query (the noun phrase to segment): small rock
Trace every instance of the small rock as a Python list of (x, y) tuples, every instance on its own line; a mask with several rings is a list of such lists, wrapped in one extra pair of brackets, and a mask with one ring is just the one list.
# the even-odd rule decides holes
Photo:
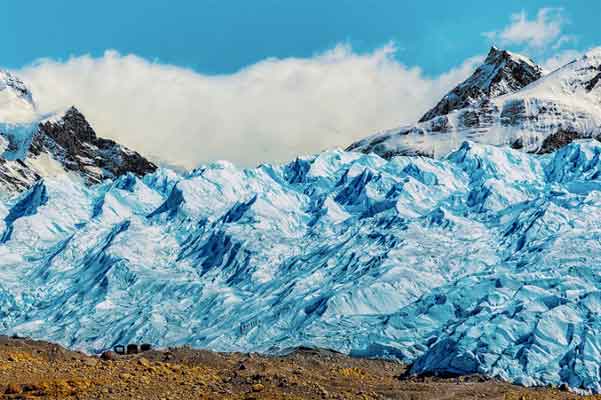
[(20, 385), (14, 384), (12, 383), (8, 385), (5, 391), (5, 394), (17, 394), (21, 393), (22, 390)]
[(255, 392), (260, 392), (264, 390), (264, 385), (260, 383), (259, 383), (252, 385), (252, 390)]
[(21, 391), (24, 392), (30, 392), (34, 391), (34, 387), (33, 389), (32, 385), (27, 384), (23, 384), (22, 386), (21, 384)]
[(102, 360), (109, 361), (113, 361), (117, 358), (117, 354), (115, 352), (111, 351), (106, 351), (102, 353), (101, 358)]
[(329, 396), (329, 392), (320, 385), (316, 385), (316, 387), (322, 397), (323, 398), (327, 398)]

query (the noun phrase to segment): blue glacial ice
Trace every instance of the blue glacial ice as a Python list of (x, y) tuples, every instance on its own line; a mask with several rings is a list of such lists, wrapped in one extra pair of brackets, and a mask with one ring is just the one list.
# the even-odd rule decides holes
[(0, 328), (1, 332), (55, 341), (70, 347), (95, 352), (126, 342), (147, 342), (161, 346), (185, 344), (222, 351), (275, 352), (298, 345), (327, 347), (355, 355), (386, 357), (411, 363), (413, 373), (479, 373), (527, 385), (567, 384), (572, 388), (601, 393), (601, 144), (595, 141), (577, 141), (549, 155), (539, 156), (503, 148), (467, 142), (445, 158), (398, 157), (387, 161), (375, 155), (331, 151), (298, 159), (286, 165), (266, 165), (244, 170), (226, 162), (209, 164), (183, 175), (163, 169), (142, 178), (128, 175), (90, 187), (68, 174), (47, 177), (29, 190), (0, 204)]

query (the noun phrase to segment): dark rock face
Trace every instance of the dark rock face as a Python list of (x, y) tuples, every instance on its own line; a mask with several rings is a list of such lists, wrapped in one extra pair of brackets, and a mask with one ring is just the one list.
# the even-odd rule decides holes
[[(111, 140), (98, 137), (86, 119), (76, 108), (72, 107), (61, 117), (40, 123), (21, 124), (16, 131), (18, 133), (0, 131), (0, 143), (5, 148), (0, 154), (0, 196), (11, 195), (29, 189), (45, 175), (46, 156), (59, 163), (65, 170), (81, 175), (88, 184), (95, 184), (107, 179), (115, 179), (128, 173), (141, 176), (155, 171), (158, 167), (136, 152), (128, 149)], [(22, 134), (29, 129), (30, 134)]]
[(459, 120), (461, 125), (466, 128), (488, 127), (494, 124), (496, 116), (499, 111), (496, 105), (491, 102), (489, 98), (485, 98), (480, 101), (477, 109), (468, 109), (460, 115)]
[(29, 168), (21, 160), (13, 161), (8, 161), (0, 157), (0, 189), (4, 189), (11, 193), (20, 192), (27, 189), (35, 182), (41, 179), (40, 175), (36, 172)]
[(492, 47), (485, 61), (470, 77), (447, 94), (437, 105), (422, 116), (419, 122), (425, 122), (438, 116), (445, 115), (452, 111), (474, 105), (480, 100), (514, 92), (539, 79), (543, 73), (542, 68), (525, 58), (513, 55), (509, 52)]
[(526, 119), (526, 103), (524, 99), (514, 99), (504, 104), (500, 116), (500, 121), (502, 126), (513, 126)]
[(45, 151), (51, 153), (56, 159), (60, 161), (67, 170), (79, 172), (86, 177), (89, 183), (96, 183), (107, 178), (114, 178), (130, 172), (141, 176), (156, 170), (157, 166), (147, 160), (139, 154), (124, 147), (111, 140), (97, 137), (94, 131), (85, 118), (76, 108), (72, 107), (66, 113), (63, 118), (55, 122), (47, 122), (40, 124), (39, 131), (35, 136), (30, 147), (30, 152), (36, 156)]
[(542, 154), (546, 153), (550, 153), (568, 144), (577, 139), (582, 138), (582, 135), (577, 132), (572, 131), (568, 131), (560, 129), (556, 133), (552, 134), (545, 138), (540, 149), (539, 149), (538, 153)]

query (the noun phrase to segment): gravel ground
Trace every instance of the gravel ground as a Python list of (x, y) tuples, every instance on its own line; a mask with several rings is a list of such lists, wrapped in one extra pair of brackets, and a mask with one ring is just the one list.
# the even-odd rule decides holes
[(146, 400), (215, 399), (439, 399), (566, 399), (577, 398), (574, 394), (554, 389), (528, 389), (476, 376), (452, 378), (418, 377), (405, 378), (406, 366), (392, 362), (353, 358), (326, 350), (298, 349), (284, 356), (266, 356), (242, 353), (230, 353), (226, 354), (188, 348), (153, 350), (138, 354), (123, 356), (109, 354), (105, 359), (67, 350), (54, 344), (26, 339), (0, 337), (0, 394), (6, 399), (142, 399)]

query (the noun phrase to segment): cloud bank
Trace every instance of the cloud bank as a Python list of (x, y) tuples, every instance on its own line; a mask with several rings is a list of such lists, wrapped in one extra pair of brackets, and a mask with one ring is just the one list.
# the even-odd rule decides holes
[(134, 55), (124, 55), (108, 50), (102, 57), (80, 56), (65, 61), (43, 60), (16, 72), (30, 86), (41, 111), (48, 112), (75, 105), (87, 116), (99, 135), (112, 138), (140, 152), (168, 163), (190, 168), (213, 160), (226, 159), (245, 166), (290, 160), (299, 154), (314, 153), (331, 147), (343, 147), (355, 140), (379, 130), (413, 122), (451, 88), (471, 73), (482, 57), (474, 57), (443, 75), (432, 78), (425, 76), (420, 69), (403, 65), (394, 57), (395, 49), (391, 44), (367, 54), (358, 54), (345, 44), (309, 58), (266, 59), (230, 75), (204, 75), (188, 69), (149, 61)]

